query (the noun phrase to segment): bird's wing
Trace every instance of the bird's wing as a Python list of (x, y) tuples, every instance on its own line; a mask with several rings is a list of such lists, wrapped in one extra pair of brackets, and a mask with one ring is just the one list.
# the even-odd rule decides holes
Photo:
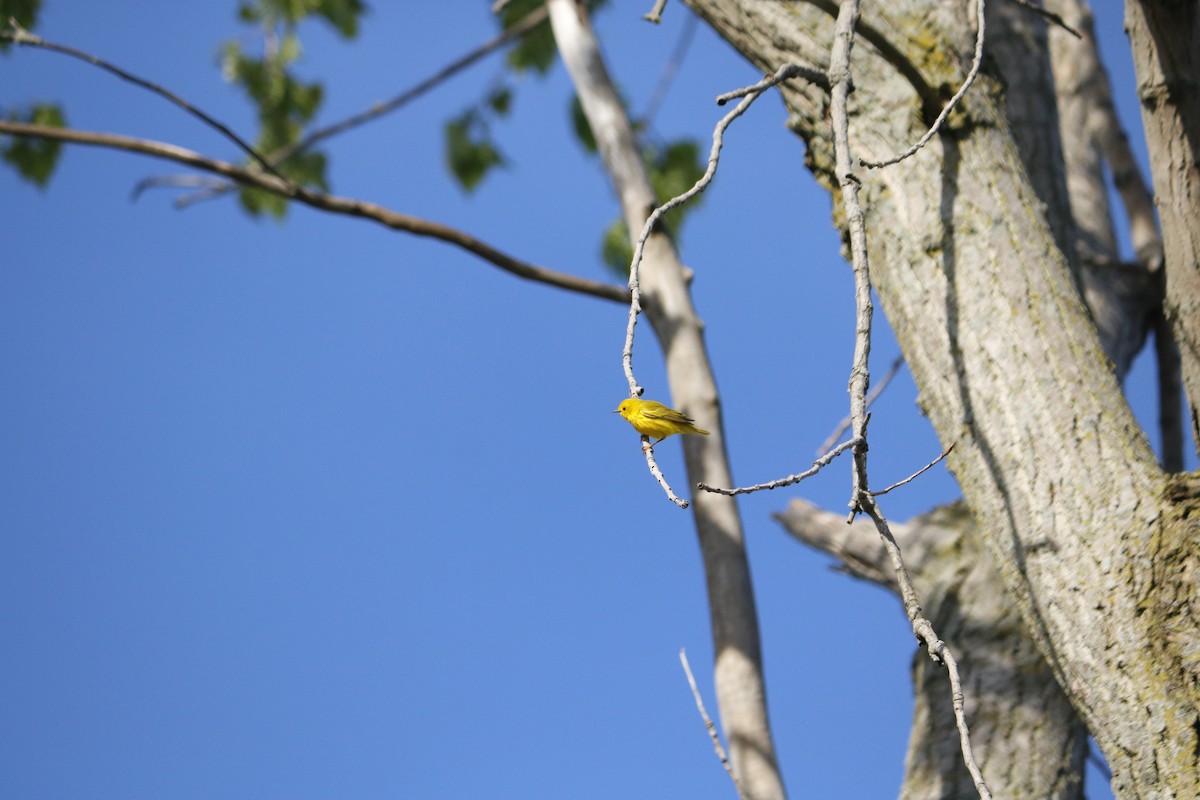
[(652, 405), (648, 405), (642, 409), (642, 413), (649, 418), (667, 421), (677, 423), (692, 424), (693, 420), (684, 414), (674, 409), (668, 407), (659, 403), (655, 403)]

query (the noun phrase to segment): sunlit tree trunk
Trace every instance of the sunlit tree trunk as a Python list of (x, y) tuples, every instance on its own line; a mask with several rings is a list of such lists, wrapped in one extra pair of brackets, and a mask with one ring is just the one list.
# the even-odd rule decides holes
[[(1003, 77), (986, 61), (984, 72), (942, 133), (917, 155), (885, 170), (857, 169), (865, 202), (874, 285), (919, 387), (919, 402), (944, 444), (957, 444), (949, 460), (1005, 592), (1052, 674), (1108, 759), (1119, 798), (1200, 797), (1198, 612), (1195, 598), (1197, 563), (1196, 487), (1190, 479), (1164, 476), (1124, 398), (1078, 288), (1076, 234), (1060, 220), (1063, 194), (1046, 194), (1047, 174), (1027, 168), (1009, 122)], [(851, 142), (856, 158), (883, 160), (917, 140), (966, 73), (974, 42), (973, 4), (903, 1), (865, 6), (853, 67)], [(789, 62), (825, 64), (836, 9), (831, 2), (780, 3), (769, 0), (688, 0), (688, 4), (764, 72)], [(834, 185), (826, 99), (820, 90), (796, 81), (783, 89), (792, 127), (806, 141), (808, 166), (825, 187)], [(995, 728), (975, 747), (982, 757), (1029, 730)], [(1028, 47), (1045, 48), (1045, 35), (1030, 37)], [(1032, 53), (1031, 63), (1049, 63), (1044, 53)]]
[[(720, 713), (732, 763), (742, 791), (749, 800), (783, 800), (784, 791), (768, 719), (758, 621), (740, 515), (732, 497), (698, 492), (691, 504), (706, 575), (714, 653), (714, 679)], [(660, 230), (649, 237), (640, 269), (645, 313), (661, 345), (673, 402), (713, 433), (706, 437), (683, 437), (687, 484), (677, 487), (685, 493), (701, 481), (724, 486), (732, 485), (715, 380), (702, 335), (703, 325), (692, 302), (683, 264), (670, 237)], [(574, 83), (608, 173), (619, 198), (630, 236), (639, 237), (646, 220), (662, 199), (656, 197), (630, 123), (608, 74), (584, 8), (573, 0), (549, 0), (550, 16), (558, 47)]]

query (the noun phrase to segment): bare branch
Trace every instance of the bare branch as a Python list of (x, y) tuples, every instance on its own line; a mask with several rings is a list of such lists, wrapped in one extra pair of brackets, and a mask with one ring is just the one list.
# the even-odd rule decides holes
[(912, 481), (931, 468), (940, 462), (954, 449), (955, 443), (952, 443), (935, 459), (906, 478), (893, 484), (882, 490), (869, 492), (871, 495), (877, 497), (885, 494)]
[(856, 318), (855, 345), (849, 381), (851, 432), (857, 443), (854, 449), (854, 463), (852, 471), (851, 517), (858, 505), (858, 497), (867, 490), (866, 449), (866, 428), (867, 424), (866, 395), (869, 384), (869, 362), (873, 308), (871, 293), (865, 221), (858, 194), (860, 182), (853, 173), (849, 141), (848, 99), (852, 86), (850, 60), (859, 13), (858, 0), (844, 0), (838, 13), (830, 59), (831, 102), (830, 109), (835, 156), (835, 170), (848, 229), (855, 291)]
[(398, 212), (367, 201), (337, 196), (297, 187), (274, 176), (208, 157), (175, 145), (112, 134), (68, 129), (0, 120), (0, 134), (38, 138), (118, 149), (165, 159), (224, 176), (240, 184), (261, 189), (324, 211), (372, 220), (392, 229), (443, 241), (467, 251), (515, 276), (583, 294), (621, 303), (629, 303), (629, 294), (621, 287), (551, 270), (513, 257), (459, 229)]
[(698, 483), (696, 488), (713, 493), (732, 496), (766, 490), (771, 490), (795, 484), (815, 474), (830, 463), (843, 452), (861, 443), (859, 439), (850, 439), (834, 448), (815, 461), (809, 470), (763, 484), (729, 489), (714, 487), (704, 483)]
[(646, 459), (649, 470), (672, 502), (682, 509), (688, 508), (689, 501), (677, 497), (661, 472), (653, 455), (653, 448), (650, 437), (646, 435), (641, 435), (642, 449)]
[(177, 95), (152, 82), (134, 75), (100, 58), (68, 46), (48, 41), (22, 28), (13, 18), (8, 21), (9, 28), (0, 32), (0, 40), (7, 40), (19, 45), (32, 46), (67, 55), (93, 65), (114, 75), (121, 79), (148, 90), (168, 100), (222, 134), (259, 164), (262, 168), (291, 187), (292, 182), (283, 175), (248, 143), (222, 123)]
[(909, 149), (888, 159), (878, 162), (871, 162), (860, 158), (860, 164), (869, 168), (880, 168), (894, 164), (907, 158), (919, 151), (938, 131), (973, 83), (978, 74), (982, 61), (985, 33), (985, 0), (977, 0), (977, 37), (973, 62), (965, 80), (959, 89), (945, 106), (929, 130)]
[(748, 800), (734, 771), (725, 751), (715, 726), (704, 705), (703, 700), (688, 661), (685, 649), (680, 649), (680, 659), (695, 702), (714, 746), (715, 751), (721, 763), (734, 785), (740, 800)]
[(643, 19), (653, 23), (658, 24), (661, 22), (661, 16), (668, 0), (656, 0), (652, 10), (643, 16)]
[[(932, 658), (946, 666), (950, 679), (953, 706), (964, 762), (974, 781), (980, 800), (990, 800), (991, 796), (975, 761), (963, 709), (963, 693), (954, 656), (936, 634), (931, 623), (925, 618), (894, 538), (868, 487), (866, 430), (868, 418), (866, 410), (873, 311), (865, 221), (858, 194), (860, 182), (852, 172), (849, 139), (848, 98), (852, 84), (850, 66), (859, 9), (859, 0), (843, 0), (837, 16), (829, 64), (829, 75), (832, 86), (830, 111), (835, 154), (835, 169), (848, 228), (855, 288), (856, 318), (855, 348), (849, 384), (852, 434), (858, 442), (854, 449), (850, 522), (857, 511), (864, 511), (871, 519), (884, 543), (896, 575), (902, 601), (914, 633), (925, 643)], [(983, 0), (979, 0), (979, 38), (976, 51), (976, 69), (982, 54), (983, 20)], [(973, 73), (960, 92), (960, 97), (973, 79)], [(948, 106), (939, 120), (948, 115)]]

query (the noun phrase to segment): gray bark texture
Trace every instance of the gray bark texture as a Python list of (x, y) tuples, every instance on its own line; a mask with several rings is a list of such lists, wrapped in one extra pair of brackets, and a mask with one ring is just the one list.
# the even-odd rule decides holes
[[(1087, 731), (1059, 688), (1016, 611), (996, 589), (1001, 579), (965, 504), (956, 503), (891, 528), (912, 569), (911, 576), (929, 619), (959, 660), (973, 740), (986, 745), (975, 750), (992, 795), (1009, 800), (1081, 800), (1083, 768), (1087, 750)], [(901, 795), (904, 800), (950, 800), (971, 797), (975, 790), (960, 753), (945, 673), (920, 648), (913, 658), (914, 716)], [(896, 582), (873, 524), (864, 520), (847, 527), (844, 515), (821, 510), (802, 500), (794, 500), (777, 519), (797, 540), (838, 557), (848, 573), (897, 592)]]
[[(991, 560), (991, 577), (971, 585), (995, 587), (1032, 644), (1014, 657), (1016, 663), (1035, 650), (1112, 767), (1114, 792), (1121, 798), (1192, 798), (1200, 796), (1200, 602), (1196, 596), (1200, 537), (1195, 476), (1165, 476), (1131, 413), (1082, 294), (1085, 243), (1103, 250), (1106, 241), (1091, 212), (1078, 221), (1071, 214), (1069, 169), (1080, 149), (1059, 135), (1059, 114), (1094, 113), (1059, 106), (1055, 82), (1037, 74), (1053, 61), (1043, 19), (1010, 3), (987, 16), (998, 43), (975, 84), (941, 133), (914, 157), (882, 170), (856, 169), (866, 215), (873, 284), (919, 388), (919, 402), (944, 444), (957, 444), (948, 461), (972, 513), (972, 542), (982, 542)], [(972, 4), (898, 0), (865, 7), (854, 52), (850, 136), (855, 158), (882, 161), (917, 140), (967, 73), (974, 40)], [(1079, 733), (1065, 722), (1052, 734), (1041, 726), (1061, 712), (1042, 690), (1023, 715), (999, 725), (982, 718), (975, 748), (995, 796), (1009, 796), (1000, 786), (1033, 786), (1010, 796), (1073, 797)], [(685, 0), (703, 19), (765, 73), (786, 63), (827, 64), (836, 6), (827, 0), (799, 4), (773, 0)], [(791, 127), (804, 139), (808, 167), (826, 189), (836, 187), (826, 94), (819, 89), (794, 79), (782, 88)], [(1025, 691), (986, 666), (970, 678), (976, 710), (991, 692)], [(1021, 761), (1021, 738), (1052, 735), (1050, 756)], [(1117, 312), (1115, 339), (1144, 336), (1145, 323)], [(1195, 177), (1173, 176), (1193, 193), (1172, 192), (1196, 225)], [(916, 730), (909, 765), (940, 763)], [(978, 617), (1000, 639), (1013, 624), (995, 610)], [(1200, 291), (1177, 285), (1176, 309), (1200, 303)], [(1185, 351), (1197, 313), (1181, 326), (1179, 312), (1171, 319)], [(1034, 760), (1041, 776), (1004, 777)], [(963, 796), (940, 790), (926, 793), (905, 787), (909, 797)], [(1194, 155), (1193, 143), (1180, 132), (1174, 146)], [(1171, 290), (1171, 235), (1167, 236), (1168, 297)], [(961, 627), (941, 605), (951, 631)], [(835, 210), (835, 224), (845, 236), (845, 222)], [(948, 557), (927, 547), (926, 558)], [(916, 569), (938, 575), (935, 564)]]

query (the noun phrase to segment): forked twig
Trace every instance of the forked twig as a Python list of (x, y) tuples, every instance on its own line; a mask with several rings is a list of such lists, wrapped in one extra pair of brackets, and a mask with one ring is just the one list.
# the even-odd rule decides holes
[(765, 483), (751, 486), (728, 489), (714, 487), (702, 482), (697, 484), (698, 489), (712, 493), (733, 496), (765, 490), (771, 490), (795, 484), (815, 474), (830, 463), (843, 452), (861, 443), (859, 439), (850, 439), (835, 447), (813, 462), (813, 466), (809, 470)]
[(162, 97), (195, 117), (222, 134), (248, 155), (266, 171), (295, 189), (293, 182), (282, 174), (248, 143), (221, 122), (167, 89), (148, 80), (139, 77), (103, 59), (75, 48), (46, 40), (28, 31), (19, 25), (15, 18), (9, 18), (7, 29), (0, 31), (0, 38), (21, 45), (36, 47), (63, 54), (86, 62)]

